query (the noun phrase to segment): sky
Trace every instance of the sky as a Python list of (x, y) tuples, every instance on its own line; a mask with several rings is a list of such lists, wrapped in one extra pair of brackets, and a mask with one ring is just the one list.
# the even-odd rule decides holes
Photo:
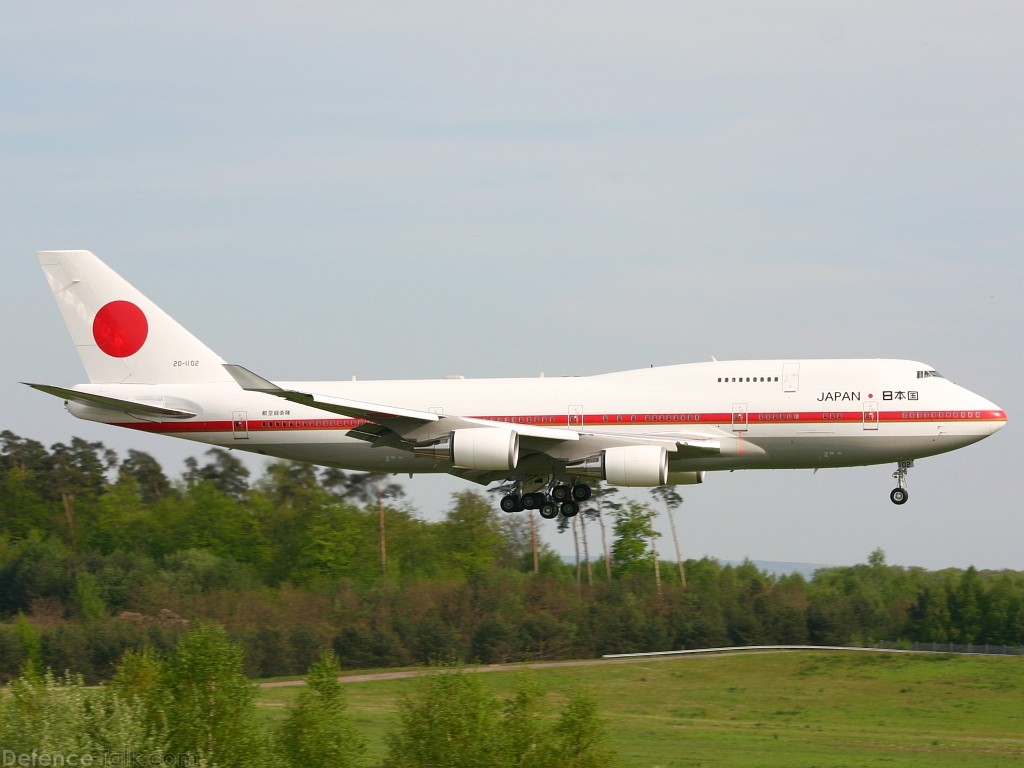
[[(6, 2), (0, 32), (0, 206), (1, 428), (49, 445), (79, 437), (152, 453), (175, 478), (205, 446), (77, 421), (54, 399), (20, 385), (21, 380), (71, 386), (85, 377), (33, 254), (42, 249), (91, 249), (226, 359), (281, 380), (577, 375), (710, 359), (890, 357), (920, 360), (1006, 409), (1011, 423), (996, 436), (960, 451), (919, 461), (909, 476), (910, 503), (896, 508), (888, 499), (894, 465), (837, 470), (712, 473), (701, 486), (681, 487), (680, 536), (683, 556), (837, 564), (861, 563), (878, 547), (897, 565), (1024, 570), (1024, 524), (1017, 480), (1024, 439), (1015, 419), (1021, 408), (1024, 248), (1024, 6), (1016, 2), (483, 2), (58, 2)], [(477, 487), (446, 477), (401, 478), (410, 500), (427, 519), (441, 518), (453, 492)], [(571, 538), (543, 520), (545, 540), (571, 553)], [(673, 554), (665, 519), (660, 550)]]

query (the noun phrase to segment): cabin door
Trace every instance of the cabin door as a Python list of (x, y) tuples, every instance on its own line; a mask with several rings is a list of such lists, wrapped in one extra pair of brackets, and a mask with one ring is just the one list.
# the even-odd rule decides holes
[(249, 438), (248, 430), (247, 411), (234, 411), (232, 419), (232, 428), (233, 436), (236, 440)]
[(570, 405), (568, 408), (568, 425), (570, 429), (577, 431), (582, 431), (583, 425), (583, 405)]
[(734, 403), (732, 407), (732, 429), (736, 432), (743, 432), (748, 430), (748, 412), (746, 403)]
[(877, 430), (879, 417), (877, 402), (865, 402), (863, 412), (863, 430)]
[(799, 389), (800, 367), (800, 363), (783, 363), (783, 392), (797, 392)]

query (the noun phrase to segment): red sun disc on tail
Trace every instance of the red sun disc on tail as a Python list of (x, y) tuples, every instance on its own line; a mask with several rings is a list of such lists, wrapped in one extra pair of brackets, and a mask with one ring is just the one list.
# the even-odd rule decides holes
[(109, 356), (120, 358), (128, 357), (139, 351), (145, 342), (148, 334), (148, 322), (142, 310), (133, 303), (126, 301), (113, 301), (103, 306), (97, 314), (93, 322), (93, 336), (100, 349)]

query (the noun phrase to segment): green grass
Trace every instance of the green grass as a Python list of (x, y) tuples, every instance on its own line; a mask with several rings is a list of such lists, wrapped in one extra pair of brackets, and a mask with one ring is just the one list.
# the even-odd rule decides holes
[[(1024, 658), (817, 652), (679, 658), (599, 666), (542, 668), (531, 673), (551, 692), (550, 703), (556, 709), (566, 692), (581, 687), (598, 698), (611, 741), (625, 766), (671, 768), (686, 766), (804, 768), (853, 766), (991, 768), (1024, 763)], [(370, 758), (378, 761), (385, 752), (384, 736), (395, 724), (398, 697), (411, 685), (409, 679), (353, 683), (345, 688), (355, 723), (370, 740)], [(258, 701), (268, 722), (280, 719), (300, 688), (262, 688)], [(487, 685), (502, 695), (511, 691), (516, 674), (499, 672), (483, 675)]]

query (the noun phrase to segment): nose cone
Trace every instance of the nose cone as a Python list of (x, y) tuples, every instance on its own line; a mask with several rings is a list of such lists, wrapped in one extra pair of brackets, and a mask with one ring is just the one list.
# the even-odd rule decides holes
[(1001, 429), (1006, 426), (1008, 419), (1007, 414), (1002, 409), (994, 408), (992, 412), (993, 433)]
[[(997, 432), (1007, 425), (1007, 413), (996, 404), (979, 394), (961, 387), (957, 387), (957, 396), (948, 400), (951, 404), (958, 401), (962, 404), (960, 414), (967, 417), (966, 422), (961, 421), (961, 425), (965, 430), (961, 433), (965, 437), (973, 437), (970, 442), (983, 439)], [(943, 414), (939, 412), (940, 419)]]
[(1008, 418), (1006, 412), (994, 403), (982, 398), (978, 398), (982, 400), (981, 409), (981, 417), (989, 429), (987, 434), (993, 434), (1006, 426)]

